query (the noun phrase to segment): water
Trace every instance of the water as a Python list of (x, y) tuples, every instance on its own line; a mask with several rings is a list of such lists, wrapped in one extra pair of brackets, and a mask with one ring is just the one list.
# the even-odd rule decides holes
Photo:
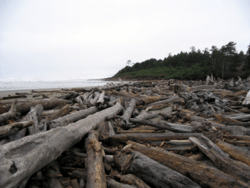
[(15, 90), (35, 89), (43, 89), (62, 88), (72, 88), (81, 87), (98, 86), (102, 86), (106, 84), (108, 82), (96, 79), (76, 79), (74, 80), (56, 80), (52, 81), (32, 80), (28, 80), (30, 81), (24, 80), (0, 80), (0, 91)]

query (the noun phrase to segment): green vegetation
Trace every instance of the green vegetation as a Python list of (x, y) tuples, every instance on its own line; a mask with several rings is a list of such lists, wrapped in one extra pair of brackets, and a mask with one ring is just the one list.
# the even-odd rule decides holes
[(151, 59), (144, 61), (140, 63), (136, 63), (132, 64), (130, 60), (127, 62), (127, 66), (120, 70), (114, 77), (139, 78), (152, 78), (163, 79), (161, 78), (170, 79), (205, 79), (207, 74), (212, 74), (217, 77), (225, 79), (230, 77), (234, 77), (239, 76), (245, 77), (250, 75), (250, 46), (249, 46), (246, 54), (242, 51), (237, 54), (236, 47), (235, 48), (236, 43), (230, 42), (219, 49), (215, 46), (212, 46), (210, 50), (206, 48), (206, 49), (201, 52), (200, 50), (196, 50), (192, 45), (190, 53), (185, 52), (181, 52), (178, 54), (173, 56), (170, 54), (162, 60)]

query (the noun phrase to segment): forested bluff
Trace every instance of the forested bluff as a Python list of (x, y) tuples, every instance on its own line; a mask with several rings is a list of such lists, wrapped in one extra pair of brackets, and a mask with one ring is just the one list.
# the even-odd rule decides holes
[(245, 78), (250, 76), (250, 44), (247, 48), (246, 54), (243, 51), (237, 52), (236, 47), (236, 43), (231, 41), (227, 44), (219, 48), (216, 46), (212, 46), (211, 49), (206, 48), (203, 50), (197, 49), (193, 46), (190, 47), (191, 51), (189, 52), (181, 52), (175, 55), (168, 54), (168, 57), (164, 58), (163, 60), (159, 59), (159, 60), (152, 58), (144, 61), (140, 63), (134, 63), (130, 60), (128, 60), (126, 66), (111, 78), (136, 79), (169, 79), (192, 80), (204, 80), (206, 76), (212, 74), (215, 78), (219, 78), (226, 79), (241, 76), (239, 77)]

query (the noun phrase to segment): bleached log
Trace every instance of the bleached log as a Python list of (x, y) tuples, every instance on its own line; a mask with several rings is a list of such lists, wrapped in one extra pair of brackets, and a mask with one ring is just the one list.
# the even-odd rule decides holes
[(92, 107), (87, 109), (81, 110), (80, 111), (61, 117), (56, 119), (52, 121), (48, 122), (49, 127), (51, 128), (55, 128), (61, 126), (65, 126), (73, 122), (75, 122), (88, 116), (89, 115), (94, 113), (97, 112), (98, 109), (96, 107)]
[(105, 95), (105, 90), (103, 90), (99, 97), (98, 102), (97, 100), (96, 106), (99, 108), (101, 108), (105, 101), (104, 99)]
[[(41, 104), (37, 104), (35, 107), (31, 107), (30, 112), (24, 117), (23, 117), (21, 121), (32, 121), (34, 122), (32, 126), (33, 127), (28, 127), (30, 135), (41, 131), (39, 129), (39, 124), (38, 119), (42, 113), (43, 110), (43, 106)], [(24, 128), (16, 133), (15, 135), (11, 135), (9, 138), (10, 141), (14, 141), (24, 137), (26, 135), (27, 129), (28, 128)]]
[(59, 118), (66, 115), (70, 112), (70, 108), (68, 104), (66, 105), (61, 109), (54, 114), (49, 117), (47, 121), (49, 122)]
[(203, 134), (201, 133), (130, 133), (126, 134), (117, 134), (113, 136), (108, 137), (107, 140), (110, 144), (126, 143), (126, 142), (130, 140), (134, 141), (143, 142), (159, 141), (174, 140), (180, 140), (187, 139), (192, 136), (193, 137), (199, 136)]
[(46, 132), (43, 132), (28, 136), (25, 137), (16, 141), (11, 142), (0, 147), (0, 167), (0, 187), (11, 188), (19, 186), (19, 188), (25, 187), (26, 182), (30, 177), (30, 176), (61, 155), (61, 153), (75, 144), (81, 140), (90, 130), (95, 129), (98, 124), (105, 119), (106, 116), (110, 116), (119, 113), (123, 107), (118, 103), (114, 106), (109, 108), (91, 115), (84, 119), (77, 122), (64, 127), (59, 127)]
[(139, 120), (132, 118), (131, 118), (128, 120), (134, 123), (138, 123), (139, 124), (152, 126), (157, 128), (169, 130), (175, 132), (186, 133), (190, 133), (195, 132), (195, 128), (191, 126), (180, 124), (169, 123), (162, 121), (156, 122), (148, 120)]
[(16, 104), (17, 102), (16, 100), (14, 101), (13, 102), (9, 111), (0, 115), (0, 123), (1, 123), (8, 120), (12, 118), (16, 118), (18, 116), (18, 112), (16, 108)]
[(122, 118), (125, 125), (128, 125), (129, 123), (129, 119), (131, 116), (136, 105), (136, 100), (134, 99), (133, 98), (130, 102), (128, 107), (125, 111), (121, 118)]
[(118, 182), (115, 180), (111, 178), (107, 178), (107, 184), (109, 188), (136, 188), (136, 186), (132, 186), (127, 184), (125, 184)]
[(33, 121), (24, 121), (22, 122), (18, 122), (10, 124), (3, 126), (0, 127), (0, 139), (5, 138), (11, 135), (15, 134), (20, 130), (29, 126), (33, 125)]

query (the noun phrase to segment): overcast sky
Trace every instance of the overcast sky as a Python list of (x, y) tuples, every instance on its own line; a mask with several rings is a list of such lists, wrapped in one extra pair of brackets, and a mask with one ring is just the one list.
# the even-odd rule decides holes
[(99, 78), (112, 76), (125, 66), (127, 61), (140, 62), (150, 58), (163, 59), (170, 53), (176, 54), (182, 51), (190, 52), (190, 47), (194, 46), (199, 49), (211, 48), (212, 44), (220, 47), (231, 41), (237, 42), (236, 47), (238, 51), (243, 50), (245, 54), (250, 41), (250, 0), (105, 0), (0, 0), (0, 79), (7, 79), (11, 78), (20, 79), (66, 79)]

